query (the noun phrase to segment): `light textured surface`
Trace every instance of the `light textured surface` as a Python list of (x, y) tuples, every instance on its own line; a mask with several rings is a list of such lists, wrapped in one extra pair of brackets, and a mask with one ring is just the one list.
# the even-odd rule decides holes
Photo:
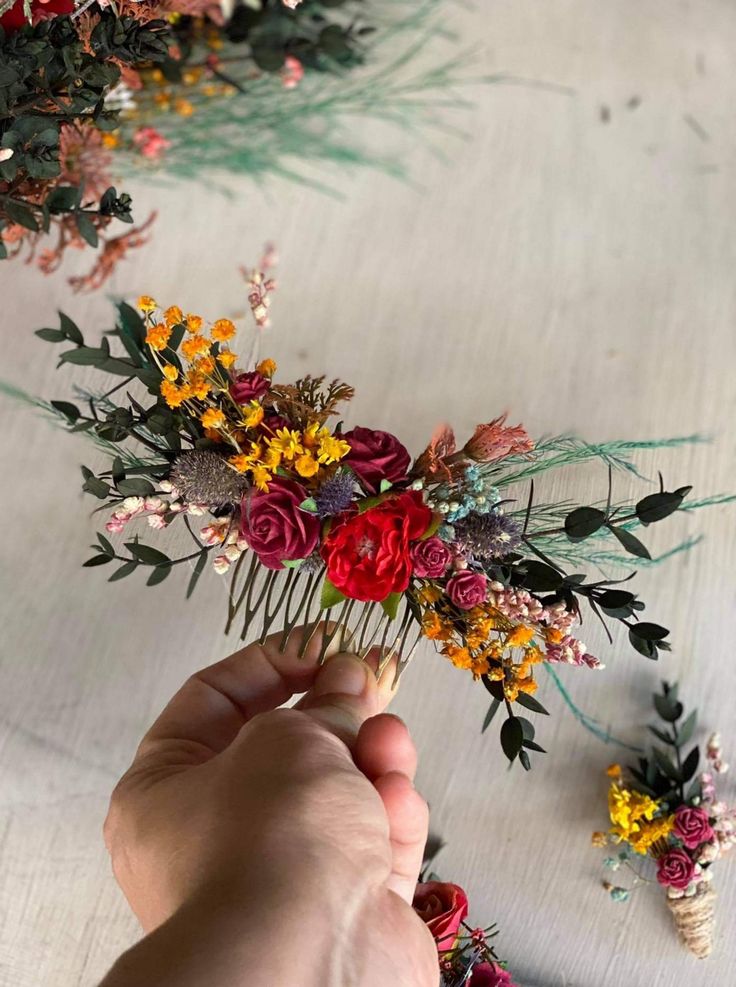
[[(141, 216), (155, 197), (162, 213), (153, 242), (118, 271), (108, 290), (132, 297), (143, 291), (212, 317), (244, 311), (236, 266), (254, 261), (264, 239), (276, 240), (282, 256), (270, 346), (285, 377), (306, 369), (341, 375), (359, 388), (349, 420), (394, 429), (417, 451), (441, 416), (463, 431), (506, 408), (535, 433), (573, 429), (590, 439), (707, 432), (715, 442), (659, 458), (672, 483), (693, 482), (699, 495), (735, 489), (733, 422), (736, 414), (736, 185), (735, 181), (736, 9), (730, 0), (478, 0), (477, 10), (454, 15), (460, 34), (479, 47), (482, 68), (569, 86), (568, 94), (519, 85), (477, 89), (475, 108), (457, 118), (472, 140), (442, 139), (446, 162), (406, 140), (402, 150), (423, 188), (419, 192), (372, 173), (341, 180), (345, 202), (276, 182), (263, 194), (242, 181), (233, 202), (195, 186), (164, 191), (133, 187)], [(0, 983), (4, 987), (91, 987), (138, 931), (110, 876), (99, 832), (108, 794), (145, 726), (190, 670), (224, 655), (222, 586), (212, 574), (185, 607), (182, 574), (147, 592), (133, 579), (109, 586), (98, 571), (79, 568), (96, 525), (79, 487), (78, 462), (97, 463), (84, 441), (68, 439), (28, 411), (4, 401), (2, 623), (0, 717)], [(539, 727), (548, 753), (529, 775), (506, 771), (495, 736), (479, 736), (486, 703), (483, 689), (427, 651), (409, 669), (395, 707), (413, 730), (422, 755), (420, 783), (433, 808), (433, 828), (448, 841), (437, 868), (469, 889), (477, 921), (501, 923), (500, 948), (521, 979), (548, 987), (674, 987), (731, 982), (735, 958), (736, 860), (717, 870), (720, 922), (714, 956), (703, 966), (680, 950), (658, 892), (641, 891), (629, 905), (614, 905), (599, 887), (601, 852), (590, 849), (589, 832), (605, 824), (605, 765), (617, 755), (579, 729), (548, 682), (539, 694), (555, 715)], [(608, 650), (591, 622), (584, 639), (609, 662), (604, 673), (569, 670), (564, 677), (582, 708), (634, 738), (660, 673), (682, 679), (685, 696), (736, 751), (734, 633), (734, 513), (722, 508), (672, 520), (650, 534), (660, 550), (687, 533), (704, 532), (704, 545), (639, 581), (652, 615), (671, 627), (675, 651), (657, 668), (622, 645)], [(111, 318), (105, 296), (71, 298), (62, 277), (46, 280), (18, 265), (2, 267), (3, 377), (53, 398), (68, 395), (73, 372), (55, 372), (52, 349), (31, 335), (62, 306), (88, 331)], [(601, 492), (602, 473), (569, 474), (564, 493), (584, 498)]]

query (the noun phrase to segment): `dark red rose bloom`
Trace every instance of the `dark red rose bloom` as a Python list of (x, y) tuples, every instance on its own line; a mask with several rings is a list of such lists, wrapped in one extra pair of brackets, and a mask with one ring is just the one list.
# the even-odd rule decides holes
[(438, 578), (444, 575), (452, 559), (452, 553), (446, 543), (436, 536), (432, 536), (412, 546), (411, 555), (415, 576), (422, 578)]
[(474, 968), (472, 975), (469, 981), (468, 987), (516, 987), (509, 972), (494, 964), (490, 963), (481, 963)]
[(413, 908), (428, 927), (435, 940), (439, 955), (451, 950), (458, 936), (461, 923), (468, 914), (468, 899), (463, 889), (456, 884), (441, 882), (425, 882), (417, 885), (413, 902)]
[(487, 594), (487, 578), (485, 574), (465, 569), (457, 572), (449, 579), (446, 588), (447, 594), (451, 600), (459, 609), (468, 610), (485, 601)]
[(707, 811), (702, 808), (683, 805), (676, 809), (673, 832), (688, 849), (695, 849), (702, 844), (708, 842), (713, 838), (714, 834)]
[(658, 859), (657, 879), (660, 884), (684, 891), (692, 881), (695, 871), (695, 863), (684, 849), (677, 848), (670, 851)]
[(351, 445), (351, 450), (342, 461), (352, 468), (366, 491), (374, 494), (378, 492), (381, 480), (385, 479), (393, 484), (406, 479), (411, 462), (410, 454), (395, 436), (387, 432), (361, 427), (357, 427), (340, 436)]
[(424, 504), (420, 492), (410, 491), (386, 499), (363, 513), (343, 516), (334, 523), (322, 547), (322, 556), (326, 564), (328, 578), (345, 596), (362, 601), (383, 601), (392, 593), (406, 591), (411, 575), (410, 543), (420, 538), (426, 531), (432, 519), (432, 511)]
[[(35, 24), (58, 15), (71, 14), (75, 8), (74, 0), (48, 0), (44, 2), (40, 0), (34, 0), (31, 4), (32, 23)], [(20, 29), (27, 23), (24, 13), (23, 0), (17, 0), (14, 6), (0, 17), (0, 24), (8, 36)]]
[(265, 396), (271, 385), (271, 381), (256, 371), (240, 374), (231, 382), (229, 390), (234, 401), (240, 405), (245, 405), (254, 400), (258, 400)]
[(291, 561), (305, 558), (311, 554), (319, 540), (320, 522), (316, 515), (300, 510), (299, 506), (307, 497), (306, 490), (294, 481), (278, 478), (271, 481), (268, 491), (252, 493), (242, 499), (240, 534), (268, 569), (283, 569), (283, 561)]

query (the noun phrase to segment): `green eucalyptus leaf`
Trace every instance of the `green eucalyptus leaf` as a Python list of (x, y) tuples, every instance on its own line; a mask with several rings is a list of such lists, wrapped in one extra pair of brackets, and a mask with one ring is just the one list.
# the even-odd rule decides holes
[(517, 757), (522, 747), (524, 736), (522, 726), (517, 717), (511, 716), (505, 720), (501, 728), (500, 735), (501, 745), (504, 753), (511, 763)]

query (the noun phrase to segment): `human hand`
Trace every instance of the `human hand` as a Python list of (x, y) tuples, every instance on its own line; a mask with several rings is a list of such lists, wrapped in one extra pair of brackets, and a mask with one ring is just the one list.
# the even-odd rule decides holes
[[(300, 660), (298, 631), (281, 654), (273, 637), (263, 647), (254, 644), (189, 678), (143, 739), (133, 763), (114, 791), (104, 831), (116, 878), (146, 931), (157, 930), (116, 964), (104, 985), (128, 984), (155, 969), (158, 984), (238, 984), (299, 987), (435, 987), (439, 979), (436, 950), (431, 935), (411, 907), (428, 826), (427, 806), (412, 786), (417, 754), (403, 722), (382, 712), (390, 698), (391, 671), (378, 682), (366, 664), (351, 656), (335, 656), (318, 669), (319, 639), (313, 640)], [(294, 694), (307, 691), (296, 709), (274, 709)]]

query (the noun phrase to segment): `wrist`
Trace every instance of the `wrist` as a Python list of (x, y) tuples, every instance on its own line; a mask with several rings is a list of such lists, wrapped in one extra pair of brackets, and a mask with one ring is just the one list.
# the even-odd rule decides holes
[(155, 987), (227, 987), (271, 987), (275, 984), (299, 982), (300, 987), (325, 987), (332, 982), (330, 970), (335, 960), (335, 930), (330, 920), (313, 907), (307, 908), (298, 892), (288, 897), (286, 888), (271, 885), (268, 891), (223, 880), (199, 891), (192, 899), (184, 903), (171, 917), (122, 956), (100, 987), (139, 987), (143, 983)]

